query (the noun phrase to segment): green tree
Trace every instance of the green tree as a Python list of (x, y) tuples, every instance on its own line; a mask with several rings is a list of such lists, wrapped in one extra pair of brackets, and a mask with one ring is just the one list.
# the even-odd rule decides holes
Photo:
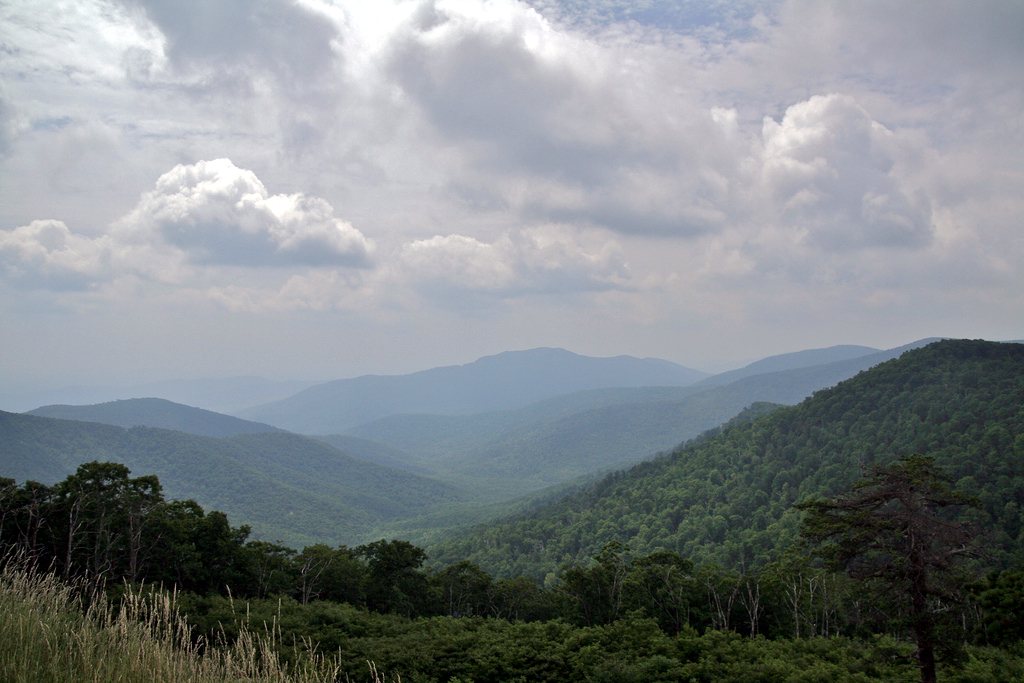
[(629, 547), (614, 541), (606, 544), (595, 558), (595, 562), (588, 567), (564, 567), (557, 590), (566, 602), (568, 612), (574, 614), (578, 623), (585, 626), (610, 624), (617, 620), (625, 611), (628, 586), (627, 581), (630, 571)]
[(15, 479), (0, 479), (0, 489), (3, 493), (0, 499), (0, 544), (4, 548), (17, 548), (25, 552), (29, 557), (44, 561), (53, 559), (52, 544), (48, 543), (49, 530), (46, 517), (52, 501), (54, 493), (52, 489), (38, 482), (28, 481), (21, 487), (15, 486)]
[(474, 563), (463, 560), (436, 573), (432, 578), (439, 589), (444, 603), (445, 612), (453, 617), (482, 616), (487, 613), (490, 591), (493, 581), (492, 577)]
[(344, 546), (332, 548), (323, 543), (304, 547), (293, 559), (294, 571), (298, 578), (296, 588), (300, 603), (305, 604), (313, 600), (329, 600), (337, 602), (346, 602), (353, 605), (360, 605), (364, 603), (364, 591), (368, 582), (367, 567), (359, 558), (355, 551)]
[(159, 541), (151, 551), (146, 580), (173, 586), (200, 594), (223, 593), (230, 589), (240, 595), (260, 591), (259, 568), (252, 566), (256, 553), (255, 549), (247, 549), (245, 543), (250, 530), (248, 526), (232, 527), (224, 513), (217, 511), (206, 512), (193, 500), (171, 502), (159, 507), (154, 511), (152, 523), (155, 536)]
[(285, 593), (292, 589), (295, 583), (295, 570), (293, 563), (294, 550), (278, 544), (264, 541), (249, 541), (245, 546), (245, 551), (249, 558), (249, 565), (253, 583), (250, 589), (255, 598), (262, 598)]
[(150, 513), (164, 502), (160, 483), (155, 475), (130, 478), (130, 471), (124, 464), (94, 461), (80, 465), (75, 472), (53, 488), (55, 494), (52, 506), (51, 518), (63, 537), (61, 563), (64, 577), (82, 575), (95, 582), (122, 576), (134, 581), (140, 576), (145, 533)]
[(543, 590), (535, 580), (524, 576), (502, 579), (491, 583), (488, 592), (488, 614), (494, 617), (511, 621), (521, 620), (534, 621), (544, 621), (554, 618), (555, 611), (551, 594)]
[(382, 613), (395, 613), (410, 617), (425, 615), (431, 611), (431, 594), (429, 580), (422, 567), (428, 556), (424, 550), (406, 541), (392, 540), (382, 540), (356, 547), (356, 552), (366, 559), (368, 572), (366, 596), (367, 606)]
[(848, 604), (851, 595), (850, 580), (847, 576), (814, 566), (812, 558), (794, 549), (767, 566), (764, 571), (766, 582), (776, 597), (777, 607), (774, 613), (776, 626), (780, 632), (796, 638), (826, 636), (839, 636), (844, 623), (842, 615), (857, 613)]
[(803, 537), (820, 545), (816, 552), (856, 579), (878, 579), (889, 589), (890, 594), (904, 603), (916, 643), (922, 683), (935, 683), (937, 642), (934, 609), (935, 599), (955, 599), (958, 582), (952, 580), (959, 561), (976, 553), (973, 533), (967, 524), (956, 522), (945, 510), (978, 503), (950, 487), (948, 478), (936, 467), (932, 458), (915, 453), (901, 459), (891, 466), (876, 468), (871, 475), (853, 485), (848, 493), (831, 500), (814, 499), (798, 504), (797, 508), (805, 512), (801, 533)]
[(968, 586), (982, 610), (982, 617), (980, 627), (984, 641), (991, 645), (1007, 647), (1024, 639), (1024, 571), (991, 572), (983, 581), (976, 582)]
[(651, 615), (657, 619), (662, 629), (670, 633), (677, 633), (688, 627), (703, 625), (707, 620), (703, 590), (694, 574), (693, 562), (671, 551), (659, 550), (649, 555), (634, 560), (630, 580), (636, 587), (638, 598)]

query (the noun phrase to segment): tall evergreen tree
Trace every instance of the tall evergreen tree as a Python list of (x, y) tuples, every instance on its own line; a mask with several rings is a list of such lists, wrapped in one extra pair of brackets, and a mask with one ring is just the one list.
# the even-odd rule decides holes
[(849, 492), (831, 500), (812, 499), (795, 506), (806, 513), (801, 531), (803, 537), (820, 544), (817, 553), (827, 558), (834, 567), (843, 569), (854, 579), (879, 579), (907, 608), (910, 626), (916, 641), (922, 683), (936, 683), (936, 635), (933, 605), (935, 599), (952, 599), (958, 584), (951, 580), (960, 560), (977, 552), (974, 535), (968, 524), (955, 521), (946, 509), (978, 504), (970, 497), (950, 487), (948, 478), (936, 467), (932, 458), (915, 454), (904, 457), (889, 467), (876, 468), (870, 476), (854, 484)]

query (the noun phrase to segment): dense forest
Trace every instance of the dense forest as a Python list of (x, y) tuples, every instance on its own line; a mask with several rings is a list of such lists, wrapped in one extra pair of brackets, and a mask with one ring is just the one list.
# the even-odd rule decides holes
[(465, 498), (458, 489), (436, 480), (354, 458), (321, 441), (285, 432), (246, 433), (220, 438), (146, 426), (124, 427), (0, 411), (0, 475), (52, 484), (74, 472), (77, 466), (88, 461), (119, 462), (136, 472), (157, 475), (170, 497), (194, 499), (205, 507), (228, 511), (236, 521), (240, 516), (259, 538), (279, 540), (296, 547), (317, 542), (344, 543), (363, 537), (379, 523), (404, 518)]
[[(230, 638), (244, 626), (274, 625), (279, 656), (298, 663), (315, 651), (337, 656), (345, 676), (359, 681), (372, 660), (384, 675), (408, 681), (860, 681), (929, 678), (922, 653), (933, 649), (940, 681), (1003, 681), (1024, 679), (1024, 567), (1020, 553), (1024, 488), (1024, 345), (949, 340), (910, 352), (790, 408), (764, 405), (661, 458), (615, 474), (555, 503), (426, 550), (403, 540), (382, 540), (353, 547), (312, 544), (300, 550), (249, 538), (249, 530), (189, 500), (167, 500), (156, 475), (134, 476), (123, 464), (91, 461), (55, 485), (0, 479), (0, 539), (6, 556), (116, 596), (133, 587), (178, 589), (178, 608), (200, 636)], [(901, 543), (922, 528), (931, 554), (915, 565)]]
[(800, 514), (792, 506), (809, 495), (833, 495), (843, 490), (875, 464), (883, 465), (915, 452), (932, 455), (964, 491), (982, 498), (983, 508), (971, 514), (991, 533), (993, 561), (1002, 568), (1020, 562), (1024, 499), (1024, 345), (950, 340), (909, 352), (813, 396), (797, 406), (782, 408), (759, 420), (738, 419), (715, 438), (699, 438), (665, 456), (610, 475), (593, 486), (552, 504), (432, 546), (431, 555), (442, 561), (470, 559), (500, 576), (527, 575), (542, 578), (564, 563), (582, 563), (610, 542), (628, 543), (636, 552), (670, 550), (699, 563), (715, 562), (725, 567), (760, 567), (784, 553), (797, 538)]

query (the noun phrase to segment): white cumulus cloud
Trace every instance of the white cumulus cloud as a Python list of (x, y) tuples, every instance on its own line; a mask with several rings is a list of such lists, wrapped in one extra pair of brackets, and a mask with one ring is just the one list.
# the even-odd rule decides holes
[(411, 242), (404, 247), (400, 256), (401, 267), (409, 282), (427, 292), (462, 301), (466, 295), (510, 297), (532, 294), (555, 294), (629, 288), (630, 273), (619, 245), (594, 235), (583, 235), (574, 230), (558, 226), (544, 226), (509, 232), (491, 243), (462, 235), (449, 235)]
[(303, 194), (271, 195), (253, 172), (236, 167), (228, 158), (177, 166), (159, 178), (153, 191), (145, 194), (135, 209), (116, 225), (125, 234), (151, 232), (188, 253), (191, 259), (199, 263), (240, 265), (244, 266), (283, 265), (368, 267), (374, 248), (373, 242), (348, 223), (334, 216), (332, 205), (321, 199)]
[[(252, 171), (238, 168), (230, 160), (220, 159), (178, 166), (160, 177), (154, 190), (143, 195), (136, 207), (99, 236), (76, 232), (59, 220), (36, 220), (12, 230), (0, 230), (0, 277), (17, 287), (60, 290), (85, 289), (126, 275), (182, 287), (197, 279), (216, 282), (221, 279), (256, 276), (260, 266), (273, 266), (272, 270), (369, 269), (375, 244), (335, 214), (327, 201), (301, 193), (271, 195)], [(294, 302), (313, 289), (292, 284), (288, 300)]]
[(109, 277), (109, 265), (112, 255), (112, 246), (108, 238), (95, 239), (72, 233), (63, 222), (56, 220), (35, 220), (28, 225), (5, 231), (0, 231), (0, 270), (6, 280), (28, 288), (37, 288), (61, 290), (83, 289), (95, 282)]
[(763, 178), (769, 197), (782, 225), (808, 243), (830, 250), (872, 247), (919, 247), (927, 245), (933, 237), (930, 203), (925, 196), (906, 187), (899, 176), (901, 142), (895, 134), (877, 122), (850, 96), (834, 95), (816, 96), (788, 108), (780, 123), (766, 117), (763, 129)]

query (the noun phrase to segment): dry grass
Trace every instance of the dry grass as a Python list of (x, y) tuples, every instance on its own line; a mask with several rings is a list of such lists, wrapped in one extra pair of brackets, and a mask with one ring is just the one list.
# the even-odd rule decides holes
[[(314, 656), (307, 663), (289, 670), (275, 654), (277, 633), (272, 628), (261, 634), (244, 628), (233, 645), (216, 648), (193, 638), (189, 627), (176, 611), (173, 594), (129, 592), (123, 602), (115, 606), (101, 596), (87, 605), (78, 586), (70, 586), (51, 575), (29, 570), (23, 562), (7, 561), (0, 572), (0, 680), (15, 683), (83, 682), (128, 683), (174, 682), (323, 683), (344, 680), (337, 664), (322, 656)], [(371, 663), (370, 675), (374, 683), (383, 683)]]

